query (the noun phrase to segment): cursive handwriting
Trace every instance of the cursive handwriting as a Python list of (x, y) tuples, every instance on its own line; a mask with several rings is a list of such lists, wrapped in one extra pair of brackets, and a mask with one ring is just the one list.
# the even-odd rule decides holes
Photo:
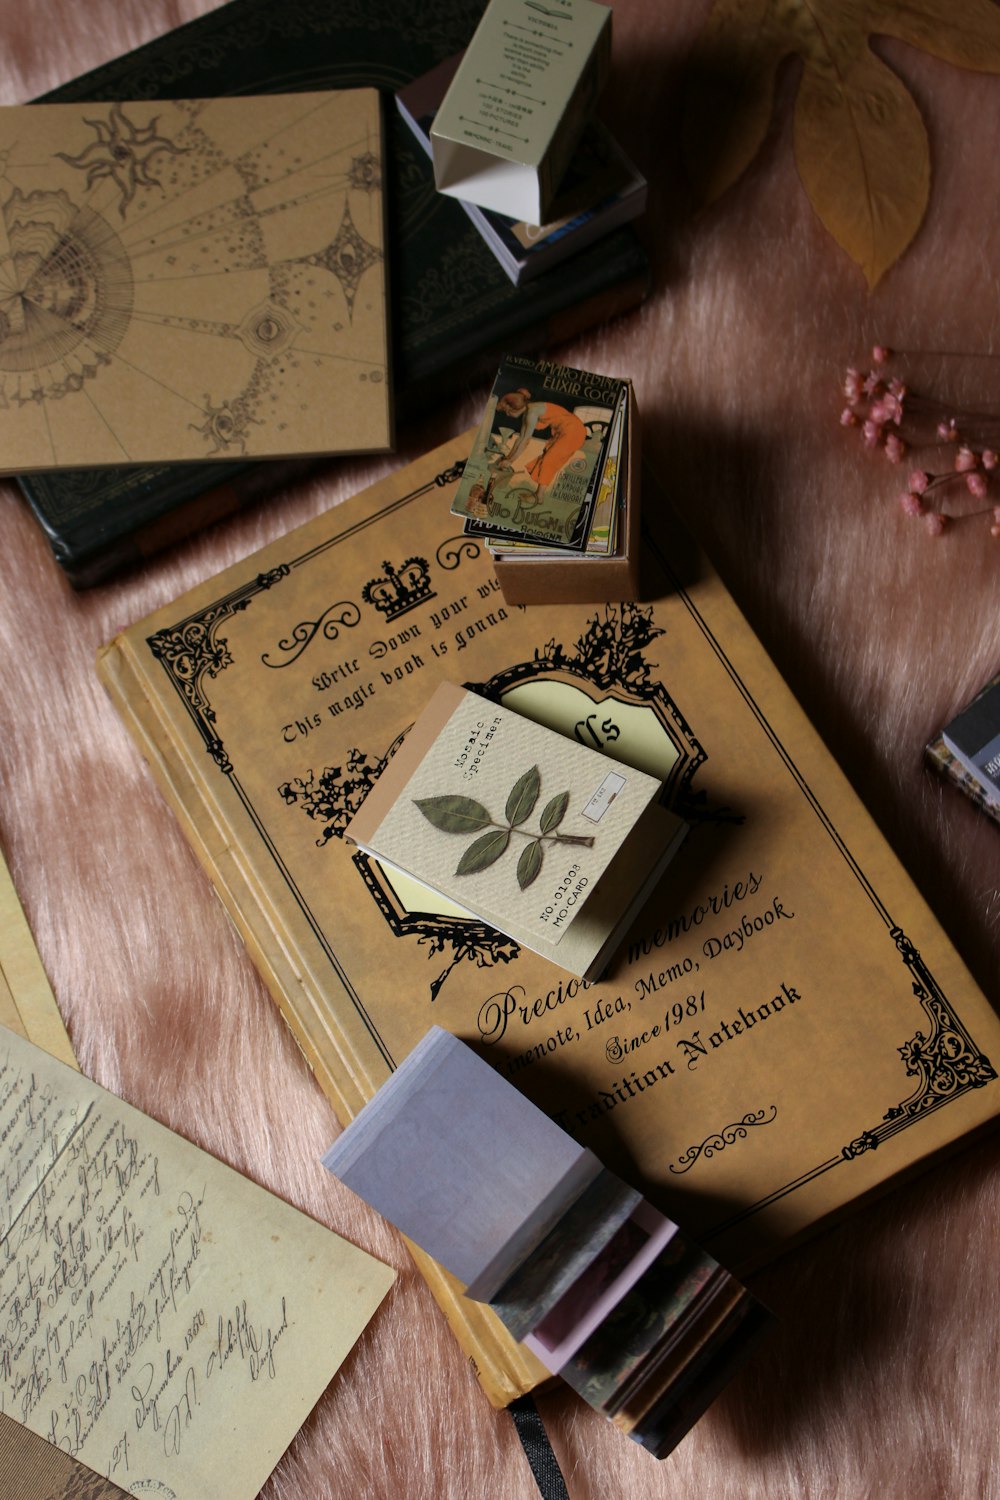
[(256, 1382), (262, 1375), (273, 1380), (276, 1375), (275, 1352), (278, 1344), (288, 1327), (286, 1299), (282, 1296), (280, 1321), (275, 1328), (251, 1321), (248, 1315), (246, 1300), (240, 1302), (229, 1316), (218, 1318), (215, 1344), (210, 1351), (206, 1365), (206, 1379), (225, 1367), (229, 1360), (235, 1356), (246, 1365), (251, 1381)]
[(0, 1237), (0, 1409), (37, 1429), (51, 1442), (75, 1456), (80, 1453), (119, 1390), (131, 1396), (131, 1418), (109, 1444), (108, 1466), (128, 1470), (129, 1441), (148, 1424), (163, 1435), (164, 1453), (177, 1453), (198, 1407), (197, 1375), (186, 1348), (206, 1319), (205, 1308), (190, 1304), (203, 1244), (205, 1192), (179, 1191), (173, 1209), (161, 1204), (161, 1167), (158, 1157), (127, 1126), (125, 1119), (95, 1102), (80, 1113), (60, 1103), (53, 1090), (0, 1055), (0, 1140), (4, 1145), (4, 1212)]
[[(16, 1035), (0, 1031), (0, 1410), (128, 1491), (247, 1500), (259, 1493), (274, 1462), (386, 1291), (392, 1274), (294, 1209)], [(240, 1433), (234, 1443), (219, 1443), (219, 1432)]]

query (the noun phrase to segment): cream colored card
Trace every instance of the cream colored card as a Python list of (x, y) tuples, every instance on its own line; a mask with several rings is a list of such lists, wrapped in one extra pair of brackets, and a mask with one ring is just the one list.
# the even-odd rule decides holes
[(550, 214), (554, 196), (603, 84), (610, 58), (611, 10), (587, 0), (490, 0), (436, 115), (431, 131), (436, 186), (440, 191), (533, 225), (541, 225)]
[(15, 1031), (72, 1067), (77, 1066), (73, 1050), (5, 861), (0, 856), (0, 1025)]
[[(554, 949), (566, 935), (640, 817), (663, 790), (657, 778), (607, 759), (576, 741), (450, 683), (442, 683), (379, 787), (348, 830), (348, 837), (477, 915), (535, 945)], [(623, 896), (615, 912), (604, 913), (611, 928), (626, 904)]]
[(45, 105), (0, 108), (0, 462), (5, 472), (111, 464), (214, 460), (384, 450), (391, 443), (378, 93), (370, 89), (267, 97)]
[(393, 1271), (9, 1031), (0, 1031), (0, 1138), (3, 1142), (3, 1218), (0, 1227), (0, 1410), (131, 1493), (153, 1493), (179, 1500), (248, 1500), (256, 1494), (372, 1315), (393, 1280)]

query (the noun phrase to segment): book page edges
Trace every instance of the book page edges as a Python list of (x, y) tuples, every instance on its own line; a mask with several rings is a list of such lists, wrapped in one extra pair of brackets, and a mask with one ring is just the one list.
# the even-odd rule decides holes
[[(126, 632), (98, 651), (97, 672), (228, 914), (316, 1080), (342, 1122), (350, 1121), (374, 1092), (378, 1084), (365, 1076), (334, 1020), (332, 1009), (284, 941), (265, 903), (259, 884), (244, 870), (208, 790), (157, 713), (145, 684), (143, 670)], [(509, 1335), (491, 1310), (468, 1299), (454, 1278), (410, 1242), (405, 1242), (492, 1405), (501, 1409), (551, 1376), (541, 1363)], [(192, 817), (192, 807), (204, 816)]]

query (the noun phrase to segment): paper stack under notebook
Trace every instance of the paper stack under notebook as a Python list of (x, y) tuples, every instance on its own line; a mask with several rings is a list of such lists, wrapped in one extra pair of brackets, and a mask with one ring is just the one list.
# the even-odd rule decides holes
[(434, 1027), (328, 1151), (323, 1164), (464, 1283), (468, 1296), (489, 1304), (509, 1330), (592, 1405), (658, 1458), (670, 1452), (728, 1381), (769, 1314), (724, 1268), (522, 1095), (456, 1036)]

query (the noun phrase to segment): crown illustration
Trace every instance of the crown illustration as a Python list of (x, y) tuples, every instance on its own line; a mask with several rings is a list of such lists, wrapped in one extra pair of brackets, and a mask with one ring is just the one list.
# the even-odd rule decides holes
[(362, 591), (362, 598), (384, 614), (387, 620), (393, 620), (436, 595), (430, 586), (429, 568), (425, 559), (415, 557), (406, 560), (397, 571), (389, 561), (383, 561), (384, 576), (372, 580), (366, 584)]

